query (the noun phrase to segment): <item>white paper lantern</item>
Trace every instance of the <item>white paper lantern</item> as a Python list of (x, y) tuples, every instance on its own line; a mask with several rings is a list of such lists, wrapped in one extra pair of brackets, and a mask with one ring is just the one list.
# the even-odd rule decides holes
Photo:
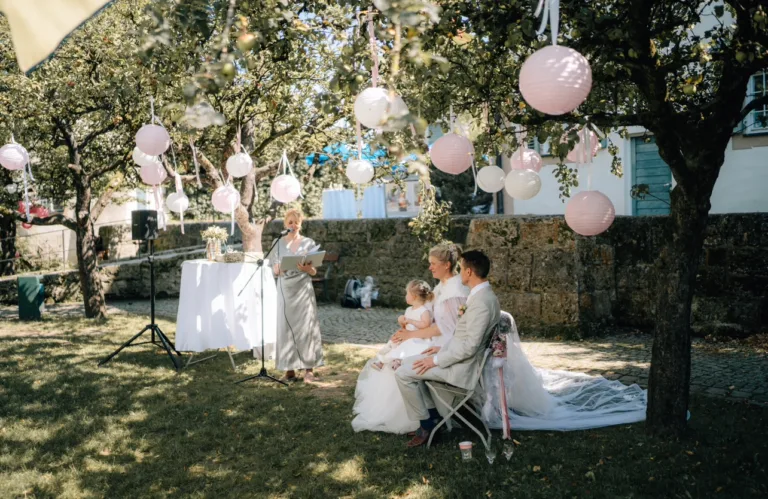
[(289, 203), (295, 201), (300, 196), (301, 188), (299, 181), (291, 175), (285, 174), (281, 174), (274, 179), (271, 184), (270, 191), (273, 198), (282, 203)]
[(167, 179), (167, 174), (162, 164), (158, 161), (143, 165), (140, 169), (140, 179), (146, 184), (154, 186), (162, 184)]
[(389, 96), (387, 90), (380, 87), (368, 88), (362, 91), (357, 97), (354, 104), (354, 113), (356, 117), (361, 124), (369, 128), (378, 128), (389, 106)]
[(151, 156), (157, 156), (165, 153), (170, 146), (170, 137), (167, 131), (161, 126), (153, 124), (147, 124), (142, 126), (136, 135), (136, 142), (139, 149), (144, 153)]
[(494, 193), (501, 191), (505, 185), (505, 173), (502, 168), (494, 165), (489, 165), (480, 169), (477, 175), (477, 182), (479, 187), (485, 192)]
[(387, 125), (381, 126), (381, 129), (386, 132), (393, 132), (402, 129), (406, 124), (403, 119), (410, 111), (401, 96), (395, 94), (395, 96), (386, 112)]
[(450, 133), (441, 137), (435, 142), (430, 151), (431, 160), (435, 167), (444, 172), (455, 175), (459, 174), (467, 170), (472, 164), (474, 157), (474, 148), (470, 140), (454, 133)]
[(355, 184), (365, 184), (370, 182), (374, 175), (374, 168), (370, 162), (366, 160), (356, 159), (351, 159), (348, 163), (346, 170), (347, 177)]
[(212, 195), (212, 202), (214, 209), (222, 213), (228, 214), (232, 213), (240, 202), (240, 194), (231, 184), (227, 184), (216, 189)]
[(138, 166), (153, 165), (160, 162), (157, 156), (148, 155), (144, 153), (137, 147), (135, 147), (132, 154), (132, 159)]
[(22, 170), (29, 161), (28, 151), (22, 146), (16, 143), (10, 143), (12, 144), (7, 144), (0, 148), (0, 165), (9, 170)]
[(511, 169), (516, 170), (532, 170), (538, 173), (541, 170), (543, 162), (539, 153), (532, 149), (526, 147), (522, 147), (514, 152), (510, 160)]
[(176, 213), (180, 214), (185, 211), (189, 208), (189, 198), (182, 192), (174, 192), (167, 196), (166, 200), (166, 204), (170, 210)]
[[(590, 147), (592, 151), (591, 157), (587, 152), (585, 136), (586, 137), (585, 129), (581, 129), (577, 135), (578, 139), (572, 150), (567, 154), (567, 159), (572, 162), (582, 164), (591, 163), (593, 158), (596, 156), (601, 147), (599, 138), (595, 132), (590, 130), (589, 135)], [(563, 136), (562, 142), (567, 142), (567, 136)]]
[(592, 86), (592, 76), (590, 64), (583, 55), (573, 49), (557, 45), (550, 45), (537, 51), (526, 60), (520, 71), (520, 90), (526, 102), (535, 109), (543, 113), (553, 115), (560, 115), (571, 112), (584, 102), (589, 94)]
[(610, 199), (604, 194), (599, 191), (585, 191), (575, 194), (567, 203), (565, 213), (565, 219), (570, 228), (580, 235), (587, 236), (592, 236), (597, 235), (607, 230), (612, 224), (615, 218), (615, 209)]
[(505, 188), (508, 194), (515, 199), (524, 200), (530, 199), (537, 195), (541, 188), (541, 181), (538, 173), (532, 170), (511, 170), (507, 176), (505, 182)]
[(227, 171), (232, 177), (237, 178), (244, 177), (252, 170), (253, 162), (250, 156), (246, 153), (240, 152), (228, 158), (226, 164)]

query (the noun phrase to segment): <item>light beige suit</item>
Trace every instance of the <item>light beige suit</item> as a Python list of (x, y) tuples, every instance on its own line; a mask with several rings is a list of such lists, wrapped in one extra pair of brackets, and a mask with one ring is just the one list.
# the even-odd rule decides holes
[(396, 370), (396, 379), (410, 419), (415, 420), (425, 420), (429, 418), (428, 408), (434, 408), (435, 406), (423, 382), (431, 380), (446, 383), (469, 390), (475, 387), (470, 385), (477, 382), (475, 378), (493, 329), (500, 319), (500, 305), (496, 296), (489, 286), (480, 290), (468, 299), (466, 311), (459, 321), (453, 336), (442, 348), (437, 355), (439, 365), (430, 369), (422, 375), (417, 374), (412, 364), (424, 356), (416, 356), (405, 359), (401, 367)]

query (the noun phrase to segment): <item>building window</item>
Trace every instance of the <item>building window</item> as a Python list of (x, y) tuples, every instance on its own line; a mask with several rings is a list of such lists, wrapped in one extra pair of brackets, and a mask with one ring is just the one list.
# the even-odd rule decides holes
[(548, 140), (542, 145), (537, 138), (533, 138), (528, 141), (528, 148), (536, 151), (542, 156), (551, 156), (552, 154), (551, 150), (550, 141)]
[[(745, 118), (744, 129), (744, 134), (753, 134), (768, 133), (768, 105), (763, 105), (754, 110)], [(752, 76), (748, 85), (747, 102), (751, 102), (753, 100), (765, 96), (768, 92), (768, 71), (763, 71)]]

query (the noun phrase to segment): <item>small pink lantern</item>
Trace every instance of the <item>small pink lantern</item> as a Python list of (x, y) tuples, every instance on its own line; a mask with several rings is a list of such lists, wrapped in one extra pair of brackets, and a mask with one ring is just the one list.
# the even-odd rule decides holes
[(592, 76), (590, 64), (585, 57), (574, 49), (556, 45), (550, 45), (537, 51), (526, 60), (520, 71), (520, 90), (526, 102), (535, 109), (545, 114), (560, 115), (571, 112), (587, 99), (592, 85)]
[(165, 128), (159, 125), (151, 124), (147, 124), (142, 126), (136, 135), (136, 142), (139, 149), (144, 153), (151, 156), (157, 156), (164, 153), (170, 146), (170, 137)]
[(24, 222), (21, 224), (24, 229), (30, 229), (32, 226), (33, 225), (26, 222)]
[(240, 178), (246, 176), (252, 170), (253, 164), (251, 157), (247, 153), (239, 152), (228, 158), (226, 164), (227, 171), (233, 178)]
[(467, 170), (472, 164), (474, 157), (474, 148), (470, 140), (465, 137), (453, 133), (449, 133), (439, 138), (433, 145), (430, 151), (431, 160), (435, 167), (446, 173), (457, 175)]
[(298, 199), (301, 193), (301, 187), (299, 181), (294, 176), (287, 174), (281, 174), (272, 181), (270, 191), (273, 198), (282, 203), (289, 203)]
[(7, 169), (12, 171), (25, 169), (24, 168), (29, 161), (28, 151), (22, 146), (16, 143), (11, 143), (3, 146), (0, 150), (0, 165)]
[(146, 184), (154, 186), (162, 184), (167, 179), (167, 174), (162, 164), (158, 161), (143, 164), (140, 169), (140, 179)]
[(236, 207), (239, 205), (241, 199), (240, 194), (235, 187), (228, 183), (227, 184), (215, 190), (212, 196), (212, 202), (214, 209), (222, 213), (231, 214), (231, 234), (234, 235), (234, 215)]
[(30, 209), (30, 214), (34, 215), (35, 217), (42, 218), (46, 218), (49, 216), (49, 212), (45, 207), (40, 205), (36, 205)]
[(583, 236), (594, 236), (600, 234), (608, 229), (612, 224), (615, 218), (615, 209), (610, 199), (605, 195), (598, 191), (584, 191), (578, 193), (571, 198), (568, 203), (565, 210), (565, 220), (569, 227), (575, 232)]
[(511, 170), (532, 170), (538, 173), (541, 170), (543, 162), (539, 153), (524, 146), (514, 152), (510, 160)]
[[(591, 156), (587, 153), (586, 134), (585, 129), (581, 129), (577, 135), (578, 139), (572, 150), (568, 153), (567, 158), (569, 161), (580, 164), (586, 164), (591, 162), (601, 148), (599, 138), (595, 132), (590, 130), (589, 133), (589, 145), (592, 152)], [(563, 136), (562, 141), (563, 143), (567, 142), (567, 136)]]

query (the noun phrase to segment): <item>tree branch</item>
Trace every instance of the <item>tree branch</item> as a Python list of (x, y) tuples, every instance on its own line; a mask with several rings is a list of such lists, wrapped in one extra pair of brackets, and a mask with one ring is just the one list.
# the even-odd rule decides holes
[(125, 177), (123, 172), (119, 170), (113, 177), (105, 189), (99, 197), (96, 203), (91, 209), (91, 218), (94, 222), (97, 221), (100, 215), (109, 203), (114, 194), (120, 187)]
[(98, 137), (107, 133), (115, 129), (118, 125), (114, 122), (113, 122), (108, 125), (102, 129), (96, 130), (87, 135), (81, 142), (78, 147), (78, 151), (82, 152), (88, 145), (91, 142)]
[(768, 105), (768, 93), (758, 98), (756, 98), (751, 101), (741, 110), (740, 115), (740, 119), (743, 120), (753, 111), (761, 107)]
[(57, 213), (44, 218), (33, 217), (28, 223), (24, 214), (17, 213), (15, 218), (19, 222), (39, 226), (50, 226), (61, 225), (71, 230), (76, 231), (77, 229), (77, 224), (75, 220), (66, 216), (61, 213)]
[(112, 163), (93, 170), (93, 171), (88, 174), (88, 180), (95, 178), (123, 166), (127, 163), (129, 155), (127, 154)]

